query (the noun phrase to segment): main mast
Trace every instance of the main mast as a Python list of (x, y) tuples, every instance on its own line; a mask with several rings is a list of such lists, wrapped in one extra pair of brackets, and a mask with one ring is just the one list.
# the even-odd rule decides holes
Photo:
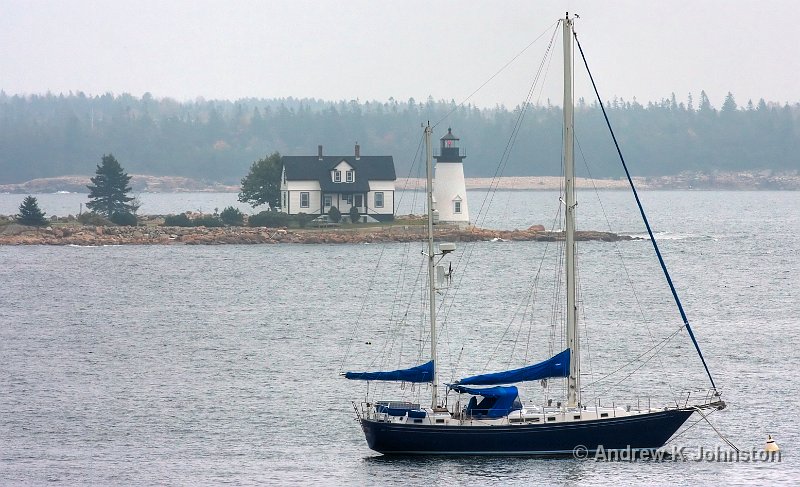
[(433, 363), (432, 392), (432, 409), (438, 408), (438, 389), (436, 339), (436, 329), (435, 276), (433, 220), (433, 173), (431, 136), (432, 132), (432, 128), (429, 122), (424, 131), (426, 154), (427, 182), (427, 222), (428, 250), (427, 255), (428, 261), (430, 321), (431, 335), (431, 359)]
[(567, 344), (570, 350), (570, 367), (568, 381), (568, 388), (567, 407), (577, 407), (580, 403), (580, 362), (579, 337), (577, 323), (577, 302), (575, 258), (575, 211), (577, 206), (574, 188), (574, 130), (572, 58), (573, 21), (567, 13), (563, 22), (564, 80), (564, 96), (563, 103), (564, 125), (564, 162), (565, 184), (566, 226), (565, 231), (566, 259), (567, 309)]

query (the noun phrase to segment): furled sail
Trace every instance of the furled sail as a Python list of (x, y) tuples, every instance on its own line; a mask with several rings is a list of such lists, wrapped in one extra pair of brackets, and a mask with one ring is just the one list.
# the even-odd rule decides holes
[(433, 360), (424, 364), (410, 368), (391, 371), (365, 372), (346, 372), (344, 375), (346, 379), (357, 380), (401, 381), (418, 383), (431, 382), (433, 379)]
[(506, 384), (544, 379), (554, 377), (566, 377), (569, 375), (570, 357), (570, 350), (566, 349), (549, 359), (539, 363), (521, 368), (500, 372), (478, 375), (461, 379), (454, 384), (458, 385), (485, 385)]

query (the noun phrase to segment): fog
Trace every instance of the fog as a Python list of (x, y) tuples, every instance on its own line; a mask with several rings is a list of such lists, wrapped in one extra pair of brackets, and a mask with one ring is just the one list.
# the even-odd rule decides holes
[[(793, 79), (800, 70), (800, 58), (792, 51), (797, 44), (800, 10), (790, 0), (690, 2), (583, 1), (425, 2), (413, 0), (325, 2), (302, 0), (216, 2), (210, 1), (80, 1), (3, 0), (0, 6), (0, 88), (8, 94), (63, 92), (151, 94), (181, 100), (291, 97), (336, 100), (441, 99), (463, 101), (534, 39), (545, 34), (512, 65), (468, 100), (480, 106), (515, 105), (523, 100), (556, 21), (566, 10), (580, 14), (576, 28), (604, 98), (620, 97), (643, 102), (665, 98), (674, 92), (681, 99), (705, 89), (712, 104), (719, 107), (729, 90), (740, 102), (763, 97), (772, 102), (798, 101)], [(555, 60), (550, 67), (546, 89), (536, 96), (543, 102), (550, 96), (557, 103), (560, 67)], [(577, 96), (591, 97), (584, 79), (577, 78)]]

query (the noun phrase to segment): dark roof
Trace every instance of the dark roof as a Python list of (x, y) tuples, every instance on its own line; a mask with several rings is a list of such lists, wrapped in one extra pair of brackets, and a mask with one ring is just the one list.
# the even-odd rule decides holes
[(452, 134), (452, 129), (448, 127), (448, 131), (446, 135), (440, 138), (442, 139), (439, 140), (460, 140)]
[[(323, 156), (322, 161), (316, 156), (283, 156), (281, 160), (286, 172), (286, 179), (291, 181), (304, 180), (318, 180), (322, 191), (343, 193), (350, 192), (364, 192), (369, 191), (368, 180), (375, 180), (392, 181), (397, 180), (392, 156), (361, 156), (357, 161), (354, 155), (349, 156)], [(343, 160), (355, 169), (356, 175), (355, 182), (351, 183), (344, 182), (345, 174), (341, 183), (335, 183), (331, 180), (330, 171)]]

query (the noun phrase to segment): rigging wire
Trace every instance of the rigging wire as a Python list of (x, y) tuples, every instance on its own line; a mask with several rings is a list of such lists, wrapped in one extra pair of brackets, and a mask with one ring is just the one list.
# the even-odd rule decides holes
[[(654, 335), (649, 324), (647, 323), (644, 311), (640, 300), (619, 245), (615, 240), (613, 247), (618, 257), (620, 264), (624, 271), (631, 291), (637, 306), (640, 316), (653, 345), (657, 343)], [(611, 231), (611, 224), (604, 206), (587, 160), (581, 146), (580, 142), (576, 136), (576, 142), (583, 162), (588, 174), (588, 178), (592, 185), (595, 195), (609, 231)], [(591, 355), (587, 346), (587, 354), (589, 361), (592, 380), (594, 382), (594, 376), (591, 361)], [(677, 397), (670, 383), (666, 383), (674, 400)], [(662, 369), (664, 366), (663, 359), (659, 355), (658, 359)], [(589, 335), (585, 332), (588, 346), (589, 340)], [(586, 322), (584, 319), (584, 324), (586, 327)]]
[(513, 124), (512, 129), (490, 182), (490, 187), (479, 208), (476, 220), (476, 225), (483, 225), (488, 215), (488, 210), (491, 206), (497, 191), (502, 176), (508, 163), (510, 156), (511, 150), (515, 144), (521, 128), (521, 126), (530, 105), (530, 101), (541, 78), (543, 73), (547, 73), (551, 64), (547, 61), (552, 59), (552, 47), (558, 31), (557, 25), (552, 34), (545, 53), (539, 65), (526, 97)]
[[(476, 218), (476, 225), (482, 225), (485, 221), (486, 215), (496, 193), (499, 183), (499, 178), (502, 174), (507, 164), (511, 148), (513, 147), (519, 133), (522, 121), (530, 105), (530, 101), (540, 80), (545, 67), (550, 65), (546, 63), (551, 56), (553, 42), (557, 33), (557, 28), (552, 34), (545, 53), (540, 63), (523, 104), (514, 123), (513, 128), (491, 181), (489, 190), (483, 200)], [(464, 264), (458, 263), (456, 269), (467, 266), (471, 259), (474, 248), (474, 244), (467, 246)], [(454, 304), (458, 287), (457, 285), (445, 314), (444, 325)], [(451, 378), (455, 379), (458, 364), (453, 364)], [(458, 284), (462, 281), (466, 272), (460, 272)], [(486, 206), (486, 212), (482, 211)]]
[(461, 107), (495, 78), (518, 59), (523, 54), (548, 32), (553, 25), (556, 25), (561, 21), (559, 20), (550, 25), (538, 36), (507, 62), (496, 72), (452, 109), (439, 120), (433, 124), (432, 128), (435, 128), (454, 113), (459, 107)]
[(608, 127), (621, 162), (641, 215), (651, 239), (651, 242), (671, 291), (675, 302), (677, 306), (686, 329), (693, 343), (710, 381), (712, 388), (717, 391), (713, 378), (695, 337), (676, 290), (666, 266), (640, 200), (631, 176), (626, 164), (600, 95), (590, 70), (585, 56), (578, 38), (577, 34), (573, 32), (574, 37), (582, 58)]
[[(367, 291), (363, 300), (361, 306), (350, 330), (348, 343), (345, 349), (340, 365), (340, 372), (343, 372), (346, 363), (352, 348), (355, 338), (355, 330), (360, 324), (368, 303), (368, 297), (372, 289), (376, 279), (379, 274), (379, 269), (387, 246), (383, 245), (376, 261), (376, 264), (367, 286)], [(409, 170), (409, 176), (417, 164), (421, 145), (422, 147), (423, 139), (420, 135), (420, 140)], [(410, 178), (407, 177), (400, 199), (397, 204), (400, 204), (406, 192), (406, 188), (409, 184)]]
[[(613, 371), (586, 385), (585, 387), (588, 388), (605, 380), (606, 379), (611, 377), (625, 368), (637, 362), (651, 352), (654, 352), (653, 355), (663, 349), (665, 345), (681, 331), (684, 327), (679, 327), (671, 334), (666, 338), (657, 344), (651, 347)], [(634, 371), (636, 371), (652, 359), (652, 355), (650, 358), (642, 362)], [(633, 374), (632, 372), (616, 383), (613, 387), (621, 383)], [(597, 394), (598, 397), (608, 391), (610, 387), (607, 387), (601, 394)]]

